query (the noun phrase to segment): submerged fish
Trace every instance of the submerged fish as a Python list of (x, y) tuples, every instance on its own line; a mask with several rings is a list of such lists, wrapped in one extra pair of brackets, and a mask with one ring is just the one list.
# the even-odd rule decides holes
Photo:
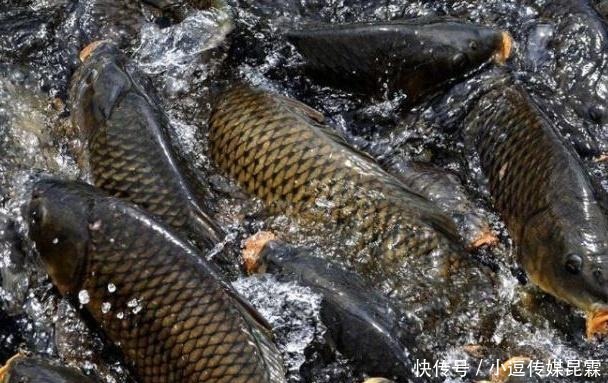
[(425, 163), (408, 161), (397, 166), (395, 175), (407, 186), (435, 203), (441, 210), (452, 217), (456, 224), (467, 248), (473, 249), (485, 245), (496, 245), (498, 241), (496, 234), (492, 231), (488, 220), (483, 214), (472, 202), (467, 195), (464, 187), (455, 174), (446, 171), (440, 168)]
[(503, 62), (510, 57), (512, 40), (508, 33), (490, 28), (468, 24), (449, 19), (440, 19), (405, 20), (381, 23), (365, 23), (338, 25), (315, 25), (288, 32), (287, 39), (296, 46), (314, 72), (324, 79), (341, 87), (368, 92), (388, 91), (393, 92), (401, 90), (406, 93), (410, 105), (424, 95), (436, 91), (439, 86), (449, 81), (463, 76), (493, 58), (496, 62)]
[(309, 287), (322, 297), (320, 313), (321, 319), (340, 352), (354, 361), (367, 374), (383, 376), (387, 378), (395, 378), (402, 381), (413, 378), (413, 365), (407, 350), (407, 341), (412, 342), (414, 337), (407, 338), (400, 321), (400, 314), (389, 300), (383, 295), (369, 286), (362, 278), (355, 273), (345, 270), (335, 263), (309, 255), (307, 250), (294, 247), (278, 241), (268, 241), (258, 254), (261, 263), (260, 268), (285, 280), (296, 281), (301, 285)]
[(77, 296), (89, 314), (98, 322), (109, 338), (121, 348), (140, 382), (285, 382), (281, 359), (270, 338), (271, 334), (265, 321), (230, 287), (224, 282), (212, 266), (198, 258), (196, 251), (146, 213), (133, 205), (106, 195), (88, 185), (49, 180), (36, 183), (28, 210), (30, 233), (54, 283), (63, 295)]
[(96, 382), (96, 380), (83, 374), (75, 368), (53, 364), (49, 359), (33, 356), (26, 356), (18, 354), (9, 360), (5, 366), (0, 369), (0, 383), (91, 383)]
[[(533, 282), (547, 292), (586, 311), (591, 319), (608, 311), (608, 222), (594, 195), (592, 184), (580, 161), (568, 146), (560, 140), (553, 126), (521, 87), (514, 86), (497, 88), (485, 95), (467, 118), (465, 140), (468, 147), (478, 152), (482, 171), (487, 178), (489, 190), (493, 198), (495, 207), (501, 214), (518, 248), (518, 259)], [(594, 332), (601, 323), (594, 321), (587, 330)]]
[(573, 123), (564, 122), (579, 152), (586, 156), (604, 154), (608, 149), (608, 89), (605, 85), (608, 80), (608, 24), (588, 0), (551, 0), (542, 5), (541, 17), (555, 25), (550, 45), (553, 51), (553, 60), (547, 65), (539, 68), (540, 75), (549, 74), (554, 78), (566, 104), (570, 106), (580, 120)]
[(597, 3), (595, 6), (598, 12), (604, 19), (608, 19), (608, 2), (607, 0), (603, 0), (598, 2)]
[(85, 54), (85, 61), (74, 77), (71, 92), (73, 123), (85, 138), (89, 165), (95, 185), (115, 196), (134, 202), (193, 240), (202, 248), (209, 249), (223, 238), (224, 232), (209, 216), (203, 203), (202, 188), (171, 144), (169, 137), (169, 124), (152, 93), (146, 89), (146, 82), (127, 60), (112, 44), (101, 42)]
[[(210, 121), (210, 155), (217, 165), (238, 181), (246, 190), (262, 199), (271, 212), (287, 214), (317, 228), (322, 233), (337, 233), (343, 237), (343, 253), (338, 254), (347, 265), (361, 273), (378, 289), (395, 297), (409, 309), (420, 308), (416, 315), (445, 316), (451, 305), (467, 304), (472, 301), (455, 296), (447, 297), (452, 288), (461, 291), (468, 284), (472, 293), (482, 290), (488, 281), (481, 270), (476, 269), (469, 258), (463, 254), (454, 223), (426, 199), (412, 192), (395, 178), (386, 173), (370, 158), (353, 150), (338, 135), (322, 124), (323, 116), (311, 108), (292, 99), (244, 87), (238, 87), (224, 93), (214, 107)], [(436, 324), (428, 320), (429, 327)]]

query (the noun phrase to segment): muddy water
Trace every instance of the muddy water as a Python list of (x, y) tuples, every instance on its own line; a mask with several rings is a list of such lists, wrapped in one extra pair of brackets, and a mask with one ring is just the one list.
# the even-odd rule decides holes
[[(295, 244), (312, 247), (315, 255), (328, 258), (349, 239), (306, 230), (285, 215), (267, 216), (260, 201), (245, 195), (237, 186), (216, 171), (207, 157), (206, 124), (214, 91), (237, 80), (300, 99), (326, 114), (332, 127), (341, 132), (351, 144), (372, 154), (387, 169), (397, 173), (409, 159), (430, 162), (457, 173), (477, 207), (486, 213), (502, 241), (496, 248), (479, 250), (473, 257), (496, 272), (494, 289), (473, 294), (467, 310), (454, 315), (441, 335), (421, 338), (421, 348), (432, 351), (433, 359), (455, 365), (465, 360), (468, 366), (466, 379), (454, 371), (436, 380), (449, 382), (485, 380), (496, 361), (521, 355), (536, 360), (582, 361), (600, 360), (602, 373), (608, 377), (608, 352), (605, 344), (585, 341), (582, 314), (525, 284), (513, 257), (515, 250), (503, 223), (493, 211), (473, 154), (465, 153), (459, 133), (463, 118), (479, 94), (502, 80), (523, 83), (555, 123), (562, 137), (577, 149), (602, 192), (608, 191), (607, 162), (596, 161), (608, 146), (607, 121), (601, 112), (607, 97), (608, 56), (601, 23), (592, 24), (572, 10), (561, 12), (568, 2), (545, 0), (419, 1), (291, 0), (230, 0), (224, 9), (190, 10), (180, 22), (169, 22), (148, 10), (124, 48), (153, 82), (169, 118), (175, 145), (211, 186), (215, 219), (231, 234), (222, 246), (239, 248), (244, 237), (264, 228)], [(18, 330), (0, 331), (0, 356), (4, 357), (19, 348), (57, 357), (111, 382), (130, 380), (116, 353), (78, 313), (55, 294), (29, 242), (21, 214), (32, 181), (43, 175), (88, 180), (89, 176), (81, 161), (81, 140), (69, 122), (69, 105), (65, 105), (67, 82), (77, 60), (78, 40), (96, 25), (91, 13), (66, 0), (1, 1), (0, 18), (16, 18), (8, 9), (29, 21), (12, 27), (21, 32), (9, 35), (3, 26), (0, 49), (14, 54), (0, 55), (0, 222), (2, 287), (0, 291), (2, 328)], [(508, 30), (517, 42), (514, 57), (503, 67), (487, 66), (409, 111), (400, 107), (407, 96), (399, 94), (372, 99), (319, 85), (304, 72), (300, 56), (281, 38), (284, 29), (309, 22), (343, 22), (448, 15)], [(307, 289), (268, 276), (241, 277), (233, 284), (272, 322), (291, 382), (358, 382), (364, 377), (327, 339), (319, 319), (319, 297)], [(542, 380), (565, 382), (606, 380), (602, 378), (562, 377)], [(492, 296), (493, 307), (483, 307), (476, 298)]]

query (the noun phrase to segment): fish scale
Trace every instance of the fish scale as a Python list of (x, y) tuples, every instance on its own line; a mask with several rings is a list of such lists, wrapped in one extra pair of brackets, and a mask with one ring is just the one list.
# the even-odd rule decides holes
[[(196, 251), (140, 209), (114, 198), (106, 196), (86, 185), (46, 181), (39, 189), (32, 203), (41, 212), (36, 216), (41, 224), (53, 227), (34, 228), (34, 238), (55, 282), (63, 293), (87, 292), (90, 299), (82, 304), (108, 337), (118, 345), (141, 383), (250, 382), (284, 383), (284, 373), (279, 354), (270, 339), (270, 331), (257, 312), (244, 302), (220, 276), (214, 268), (199, 258)], [(51, 237), (62, 236), (61, 243), (71, 243), (68, 235), (48, 233), (63, 225), (80, 228), (88, 233), (82, 245), (68, 246), (69, 249), (82, 249), (74, 254), (47, 248), (52, 242)], [(79, 203), (70, 205), (73, 211), (87, 209), (79, 212), (85, 222), (58, 222), (52, 215), (75, 200)], [(81, 260), (73, 272), (79, 274), (66, 281), (54, 274), (62, 265), (64, 257)], [(116, 287), (110, 291), (110, 284)]]
[(94, 184), (113, 195), (135, 203), (157, 216), (192, 240), (205, 251), (221, 240), (225, 233), (209, 216), (203, 205), (203, 194), (199, 189), (200, 185), (174, 149), (169, 139), (168, 122), (151, 94), (146, 93), (145, 82), (139, 73), (128, 68), (127, 60), (111, 43), (104, 43), (94, 48), (74, 77), (71, 92), (71, 99), (73, 107), (73, 122), (83, 134), (88, 147), (88, 158)]
[[(348, 147), (342, 139), (319, 122), (323, 117), (311, 108), (294, 100), (241, 86), (232, 88), (223, 94), (215, 105), (210, 120), (210, 154), (216, 164), (234, 178), (248, 191), (264, 201), (271, 212), (292, 214), (310, 224), (331, 224), (340, 235), (358, 236), (354, 249), (368, 255), (359, 256), (355, 253), (349, 256), (360, 270), (367, 270), (379, 278), (392, 280), (396, 289), (406, 278), (399, 265), (408, 257), (424, 257), (435, 251), (439, 254), (452, 255), (461, 253), (454, 223), (427, 200), (408, 189), (396, 179), (385, 172), (371, 159)], [(327, 209), (319, 207), (319, 201), (328, 201)], [(254, 154), (256, 160), (250, 161), (243, 157), (249, 158)]]
[(495, 208), (500, 212), (515, 243), (519, 260), (531, 280), (546, 291), (584, 310), (591, 319), (608, 304), (608, 288), (604, 281), (606, 258), (608, 254), (608, 223), (605, 215), (597, 200), (592, 181), (572, 148), (559, 137), (556, 129), (521, 86), (499, 86), (483, 96), (465, 121), (465, 145), (479, 154), (481, 169), (488, 181), (488, 186)]

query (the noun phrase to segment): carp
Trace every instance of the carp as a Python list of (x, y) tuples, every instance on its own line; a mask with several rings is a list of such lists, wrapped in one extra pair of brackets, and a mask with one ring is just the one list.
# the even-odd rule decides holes
[(585, 311), (589, 319), (588, 333), (595, 333), (606, 319), (600, 320), (608, 308), (608, 222), (598, 202), (590, 179), (572, 148), (560, 139), (554, 127), (521, 86), (507, 86), (497, 88), (484, 95), (465, 121), (465, 146), (478, 153), (480, 165), (495, 207), (501, 214), (518, 249), (518, 259), (531, 280), (543, 290)]
[(196, 250), (150, 215), (134, 205), (109, 196), (89, 185), (53, 180), (42, 180), (35, 185), (27, 211), (31, 236), (53, 282), (61, 294), (70, 297), (78, 296), (78, 300), (111, 340), (122, 350), (139, 382), (285, 382), (282, 360), (271, 339), (272, 334), (267, 322), (224, 281), (214, 267), (199, 257)]
[(158, 106), (159, 102), (145, 89), (145, 82), (140, 75), (118, 51), (113, 44), (101, 42), (86, 52), (85, 61), (72, 80), (71, 101), (73, 112), (73, 123), (83, 136), (87, 151), (85, 152), (95, 185), (113, 195), (133, 202), (156, 216), (192, 240), (203, 249), (211, 248), (224, 237), (224, 232), (212, 219), (206, 211), (200, 185), (171, 144), (169, 136), (170, 127), (166, 117)]
[(411, 161), (407, 161), (398, 164), (393, 174), (412, 190), (422, 195), (438, 206), (442, 211), (451, 216), (456, 223), (462, 238), (467, 248), (474, 249), (484, 245), (493, 246), (498, 243), (498, 238), (491, 228), (488, 220), (469, 198), (463, 185), (455, 174), (426, 163)]
[[(453, 289), (460, 291), (468, 284), (472, 293), (492, 285), (488, 277), (463, 250), (454, 222), (425, 198), (411, 191), (397, 179), (386, 172), (369, 157), (348, 146), (343, 139), (323, 123), (323, 115), (298, 101), (259, 90), (239, 86), (223, 93), (215, 104), (210, 119), (209, 141), (211, 157), (217, 165), (250, 193), (260, 198), (271, 213), (286, 214), (322, 233), (331, 232), (345, 238), (341, 245), (344, 249), (335, 253), (346, 267), (363, 275), (373, 287), (399, 301), (400, 305), (412, 310), (419, 308), (417, 315), (439, 320), (460, 305), (467, 306), (470, 301), (446, 295)], [(428, 325), (435, 326), (430, 319)]]
[(368, 374), (394, 378), (403, 381), (413, 378), (413, 365), (407, 352), (408, 341), (414, 342), (412, 334), (406, 334), (407, 326), (401, 323), (399, 311), (387, 297), (372, 288), (357, 274), (342, 268), (333, 262), (310, 255), (308, 249), (295, 247), (279, 241), (271, 240), (265, 243), (257, 255), (260, 263), (259, 269), (278, 276), (282, 280), (294, 281), (303, 286), (310, 287), (313, 292), (320, 294), (322, 298), (320, 312), (321, 319), (340, 352), (355, 361), (361, 370)]
[(286, 37), (304, 57), (314, 75), (328, 82), (350, 90), (375, 93), (387, 90), (392, 93), (399, 91), (406, 92), (408, 105), (414, 103), (451, 80), (461, 77), (492, 59), (503, 64), (511, 55), (512, 39), (507, 32), (461, 22), (451, 19), (438, 18), (434, 19), (421, 18), (380, 23), (360, 23), (337, 25), (313, 25), (287, 32)]
[(0, 369), (0, 383), (16, 383), (29, 382), (52, 383), (95, 383), (97, 380), (83, 374), (77, 369), (53, 363), (48, 359), (36, 356), (28, 356), (17, 354), (9, 359), (5, 366)]

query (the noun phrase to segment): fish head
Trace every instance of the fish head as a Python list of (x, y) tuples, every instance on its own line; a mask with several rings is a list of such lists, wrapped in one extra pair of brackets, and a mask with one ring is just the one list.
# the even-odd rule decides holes
[(540, 215), (530, 222), (526, 231), (520, 256), (525, 268), (533, 282), (547, 292), (584, 311), (589, 317), (593, 317), (600, 313), (608, 313), (608, 230), (602, 230), (597, 228), (606, 228), (605, 220), (598, 210), (596, 219), (591, 219), (589, 225), (582, 224), (578, 227), (573, 227), (572, 222), (562, 222), (558, 220), (552, 225), (546, 224), (553, 221), (544, 215)]
[(0, 369), (0, 382), (6, 383), (29, 382), (65, 383), (74, 382), (89, 383), (93, 381), (79, 371), (74, 368), (60, 365), (53, 363), (49, 360), (34, 356), (27, 356), (18, 354), (9, 360), (4, 368)]
[(79, 128), (84, 136), (88, 137), (103, 127), (110, 118), (114, 109), (118, 104), (124, 94), (131, 89), (132, 81), (129, 75), (124, 68), (123, 57), (116, 46), (110, 42), (100, 41), (91, 44), (83, 49), (80, 56), (83, 63), (74, 76), (72, 81), (71, 98), (74, 125)]
[(75, 184), (52, 180), (41, 180), (35, 186), (26, 213), (28, 218), (30, 234), (51, 278), (62, 294), (74, 293), (79, 287), (85, 264), (89, 237), (89, 225), (88, 214), (90, 202), (86, 187)]
[(513, 41), (508, 32), (481, 26), (452, 22), (442, 22), (431, 27), (429, 37), (432, 42), (432, 46), (437, 50), (437, 62), (449, 72), (454, 74), (463, 73), (474, 69), (486, 62), (493, 60), (497, 63), (504, 64), (511, 54)]

